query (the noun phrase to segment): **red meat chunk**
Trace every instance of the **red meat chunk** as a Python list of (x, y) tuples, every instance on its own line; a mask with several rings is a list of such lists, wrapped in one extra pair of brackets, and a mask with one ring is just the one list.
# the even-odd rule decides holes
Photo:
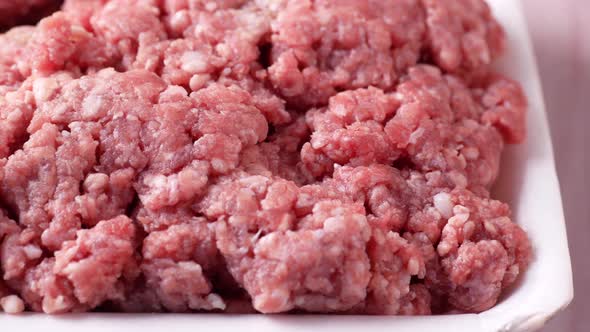
[(509, 205), (493, 199), (490, 190), (498, 175), (504, 144), (519, 143), (526, 137), (526, 99), (518, 83), (491, 71), (491, 64), (503, 51), (505, 35), (483, 0), (66, 0), (54, 15), (40, 9), (59, 1), (0, 1), (0, 29), (8, 29), (34, 11), (45, 17), (35, 26), (17, 26), (0, 35), (0, 310), (16, 314), (26, 309), (54, 314), (81, 311), (274, 313), (293, 312), (393, 315), (423, 315), (451, 312), (479, 312), (489, 309), (526, 269), (533, 254), (527, 235), (512, 219)]

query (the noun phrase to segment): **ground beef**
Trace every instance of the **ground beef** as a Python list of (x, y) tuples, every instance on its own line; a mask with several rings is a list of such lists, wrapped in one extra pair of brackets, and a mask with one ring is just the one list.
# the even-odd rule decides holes
[(460, 0), (423, 0), (422, 3), (426, 10), (427, 42), (428, 47), (437, 64), (442, 68), (449, 71), (471, 71), (490, 64), (493, 59), (500, 55), (504, 48), (504, 33), (500, 25), (495, 21), (487, 4), (482, 1)]
[(103, 220), (91, 229), (78, 231), (76, 240), (68, 241), (63, 244), (62, 248), (54, 253), (54, 257), (43, 259), (40, 264), (28, 270), (25, 275), (24, 280), (17, 282), (25, 300), (32, 309), (52, 313), (88, 310), (109, 299), (115, 299), (122, 296), (122, 279), (133, 276), (134, 271), (128, 271), (135, 267), (133, 238), (135, 231), (135, 227), (130, 219), (125, 216), (121, 216), (110, 220)]
[(223, 310), (226, 306), (224, 301), (219, 295), (212, 293), (212, 285), (208, 278), (215, 274), (220, 261), (215, 243), (214, 232), (205, 219), (194, 218), (191, 222), (170, 226), (166, 230), (152, 232), (144, 239), (142, 253), (143, 261), (141, 265), (141, 269), (146, 279), (146, 287), (155, 293), (158, 300), (162, 307), (170, 311), (179, 312), (190, 310), (204, 309), (208, 310), (215, 309)]
[(271, 82), (292, 105), (301, 108), (325, 103), (329, 97), (342, 90), (373, 86), (385, 89), (393, 87), (400, 73), (418, 61), (421, 44), (425, 28), (424, 23), (425, 17), (418, 0), (402, 1), (283, 1), (281, 8), (277, 8), (274, 2), (269, 1), (265, 5), (277, 18), (273, 21), (271, 38), (272, 44), (270, 74)]
[[(349, 309), (365, 297), (370, 274), (370, 266), (365, 247), (370, 235), (370, 231), (361, 206), (328, 199), (310, 203), (307, 198), (318, 199), (309, 195), (299, 193), (299, 188), (290, 181), (259, 176), (241, 176), (237, 179), (227, 179), (212, 187), (208, 196), (201, 202), (203, 214), (209, 219), (218, 220), (216, 227), (217, 246), (227, 262), (229, 270), (239, 283), (243, 285), (250, 295), (255, 309), (266, 313), (287, 311), (296, 308), (314, 312), (329, 312)], [(315, 253), (328, 248), (333, 249), (321, 255)]]
[(4, 96), (7, 92), (17, 90), (24, 79), (17, 65), (17, 61), (24, 55), (24, 48), (27, 44), (35, 30), (33, 27), (19, 27), (12, 29), (6, 33), (0, 35), (0, 45), (3, 45), (0, 49), (0, 93)]
[[(514, 82), (501, 77), (491, 78), (489, 84), (471, 91), (461, 80), (454, 76), (443, 76), (439, 70), (431, 66), (417, 66), (409, 69), (409, 74), (402, 78), (395, 92), (387, 93), (373, 87), (342, 92), (331, 98), (326, 108), (310, 110), (307, 114), (307, 120), (313, 131), (310, 142), (303, 146), (301, 155), (303, 162), (313, 175), (320, 177), (333, 172), (333, 165), (367, 166), (374, 163), (390, 164), (403, 158), (414, 168), (424, 172), (439, 170), (449, 174), (456, 185), (489, 187), (497, 177), (501, 152), (505, 140), (510, 141), (521, 138), (524, 132), (524, 118), (512, 119), (510, 128), (490, 119), (497, 117), (513, 117), (509, 114), (497, 115), (503, 111), (496, 107), (497, 103), (484, 101), (488, 98), (507, 98), (493, 95), (499, 93), (508, 95), (514, 102), (509, 108), (521, 117), (526, 105), (524, 98)], [(506, 90), (499, 92), (497, 86), (503, 86)]]
[(392, 89), (400, 75), (424, 57), (432, 57), (436, 64), (451, 72), (478, 69), (489, 64), (502, 50), (503, 30), (491, 16), (489, 8), (483, 1), (437, 1), (421, 0), (355, 1), (325, 0), (321, 1), (259, 1), (273, 14), (271, 64), (269, 71), (271, 82), (292, 106), (301, 108), (326, 104), (329, 97), (343, 90), (373, 86), (386, 90)]
[(454, 311), (479, 313), (493, 306), (501, 295), (525, 270), (532, 256), (527, 234), (512, 220), (509, 206), (492, 198), (489, 191), (498, 176), (501, 153), (506, 143), (517, 143), (525, 139), (526, 100), (518, 84), (492, 71), (489, 66), (502, 51), (505, 37), (484, 1), (389, 0), (385, 1), (197, 0), (66, 0), (61, 10), (32, 27), (16, 27), (0, 36), (0, 307), (9, 314), (28, 310), (58, 313), (81, 311), (176, 312), (210, 311), (238, 313), (309, 312), (359, 314), (422, 315)]

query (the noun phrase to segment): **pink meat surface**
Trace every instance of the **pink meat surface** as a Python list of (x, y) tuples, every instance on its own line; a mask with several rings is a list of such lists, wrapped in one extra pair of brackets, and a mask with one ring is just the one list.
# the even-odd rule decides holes
[[(533, 253), (527, 235), (512, 219), (509, 205), (491, 198), (490, 189), (498, 175), (503, 146), (525, 139), (526, 99), (517, 83), (490, 70), (490, 64), (503, 51), (504, 33), (482, 0), (441, 1), (419, 0), (356, 1), (350, 0), (162, 0), (66, 0), (61, 10), (33, 26), (17, 27), (0, 35), (0, 309), (10, 313), (32, 310), (53, 314), (97, 310), (137, 312), (187, 312), (270, 313), (291, 312), (408, 315), (489, 310), (526, 269)], [(0, 0), (0, 17), (17, 5)], [(33, 2), (19, 2), (18, 11), (33, 7)]]
[(329, 97), (343, 90), (373, 86), (386, 90), (394, 88), (398, 78), (410, 67), (421, 61), (425, 57), (430, 57), (445, 70), (456, 72), (464, 68), (468, 71), (485, 67), (501, 52), (504, 35), (501, 28), (491, 15), (487, 5), (484, 1), (378, 0), (363, 1), (345, 0), (331, 0), (305, 1), (259, 1), (274, 19), (272, 23), (271, 49), (269, 73), (271, 82), (283, 97), (294, 107), (324, 106)]
[[(313, 131), (310, 141), (303, 146), (301, 154), (303, 162), (313, 175), (320, 177), (332, 173), (334, 165), (367, 166), (375, 163), (390, 164), (404, 159), (408, 167), (425, 172), (437, 170), (444, 172), (457, 186), (482, 186), (488, 189), (497, 177), (501, 152), (505, 141), (517, 141), (524, 136), (524, 120), (523, 115), (526, 104), (524, 97), (514, 82), (501, 77), (495, 77), (481, 87), (470, 89), (457, 76), (443, 75), (436, 67), (420, 65), (410, 68), (407, 76), (402, 77), (395, 91), (388, 93), (373, 87), (342, 92), (329, 99), (328, 107), (310, 110), (306, 115), (308, 122)], [(504, 109), (504, 97), (513, 101), (508, 110)], [(503, 125), (501, 118), (511, 118), (510, 126)]]

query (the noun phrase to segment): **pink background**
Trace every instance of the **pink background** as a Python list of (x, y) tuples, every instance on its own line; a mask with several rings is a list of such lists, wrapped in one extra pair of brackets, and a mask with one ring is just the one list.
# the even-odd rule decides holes
[(590, 0), (522, 0), (525, 10), (538, 61), (549, 119), (560, 181), (567, 224), (570, 250), (573, 262), (574, 276), (575, 298), (567, 310), (558, 314), (541, 332), (590, 332), (590, 177), (587, 172), (590, 168), (590, 147), (586, 146), (590, 138), (588, 127), (590, 119)]

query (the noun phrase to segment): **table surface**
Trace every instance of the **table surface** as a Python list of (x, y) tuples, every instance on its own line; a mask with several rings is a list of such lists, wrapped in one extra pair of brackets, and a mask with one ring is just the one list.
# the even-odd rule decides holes
[(585, 127), (590, 121), (590, 43), (590, 20), (586, 17), (590, 11), (590, 0), (522, 0), (538, 60), (553, 141), (567, 224), (569, 244), (573, 263), (574, 276), (575, 298), (571, 305), (563, 312), (557, 315), (541, 332), (583, 332), (590, 331), (590, 268), (586, 257), (590, 250), (590, 178), (585, 171), (590, 169), (590, 147), (584, 146), (590, 139), (589, 131)]

